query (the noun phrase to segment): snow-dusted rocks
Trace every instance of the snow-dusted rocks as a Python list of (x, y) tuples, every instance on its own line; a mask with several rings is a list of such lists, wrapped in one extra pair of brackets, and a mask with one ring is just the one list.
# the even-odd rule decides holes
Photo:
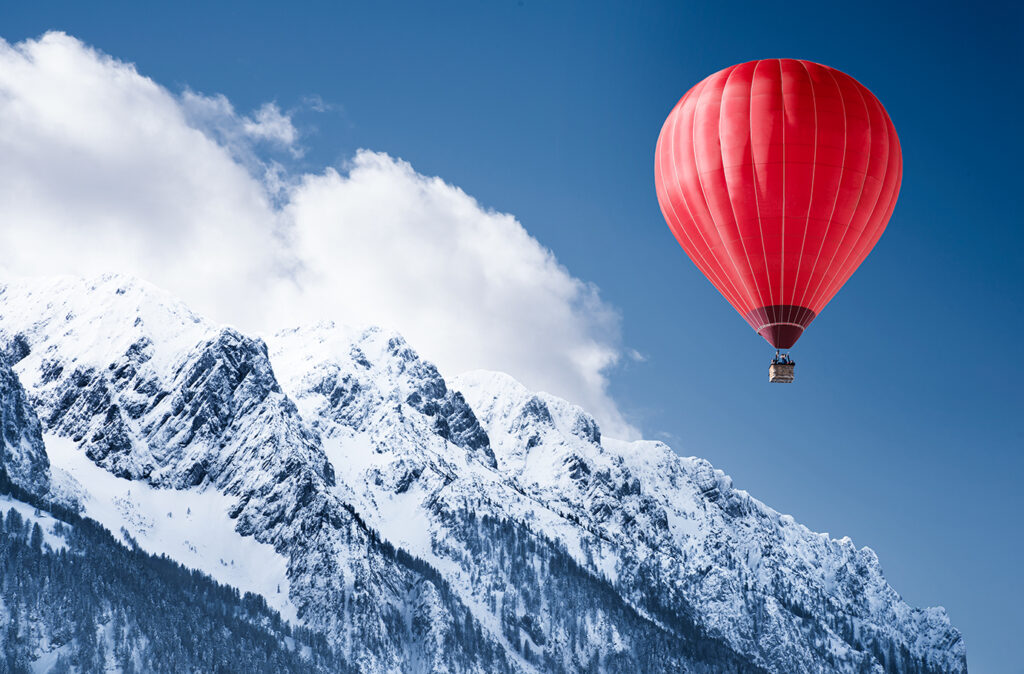
[(313, 327), (283, 331), (272, 339), (275, 364), (291, 393), (303, 398), (312, 421), (326, 420), (357, 431), (388, 425), (398, 427), (405, 425), (401, 417), (387, 418), (391, 414), (400, 415), (403, 407), (418, 412), (423, 418), (413, 432), (420, 433), (429, 432), (460, 448), (479, 462), (493, 467), (495, 463), (488, 437), (460, 392), (450, 390), (436, 368), (413, 351), (400, 335), (373, 328), (358, 330), (325, 323)]
[(0, 356), (0, 481), (8, 480), (17, 487), (34, 496), (42, 496), (50, 490), (50, 467), (43, 443), (39, 421), (29, 404), (23, 388), (4, 356)]
[[(447, 381), (396, 333), (326, 324), (284, 331), (264, 341), (204, 321), (171, 297), (143, 283), (117, 275), (95, 279), (32, 280), (0, 286), (0, 348), (8, 355), (53, 446), (50, 461), (79, 480), (85, 509), (112, 530), (122, 528), (141, 545), (201, 568), (220, 580), (264, 594), (284, 614), (326, 634), (352, 664), (366, 672), (421, 671), (966, 672), (964, 643), (941, 609), (912, 609), (887, 585), (873, 551), (808, 530), (733, 487), (729, 478), (701, 459), (679, 457), (663, 444), (605, 439), (591, 416), (562, 399), (529, 391), (505, 374), (475, 372)], [(262, 562), (229, 566), (221, 539)], [(10, 394), (0, 365), (0, 403), (16, 399)]]
[[(429, 669), (443, 669), (448, 659), (459, 658), (472, 671), (502, 671), (504, 658), (502, 649), (465, 656), (439, 649), (423, 653), (416, 646), (445, 639), (444, 624), (465, 626), (465, 608), (423, 576), (411, 558), (396, 559), (394, 550), (368, 529), (353, 508), (336, 494), (334, 471), (323, 450), (319, 432), (305, 422), (277, 382), (263, 343), (228, 328), (213, 328), (163, 293), (143, 283), (118, 275), (87, 281), (75, 279), (7, 284), (0, 292), (0, 332), (10, 344), (17, 336), (29, 351), (17, 366), (47, 432), (73, 444), (96, 464), (115, 476), (166, 489), (216, 492), (228, 497), (221, 518), (233, 520), (235, 532), (271, 546), (284, 560), (285, 576), (276, 584), (265, 578), (253, 586), (286, 587), (296, 617), (344, 644), (346, 658), (366, 671), (401, 671), (412, 657)], [(123, 520), (116, 523), (100, 498), (83, 497), (88, 513), (159, 551), (163, 541), (143, 535), (157, 518), (174, 516), (138, 507), (146, 502), (123, 494)], [(220, 570), (215, 560), (204, 560), (199, 566), (224, 582), (232, 582), (233, 569)], [(446, 614), (446, 620), (429, 620), (409, 622), (421, 612)], [(90, 489), (79, 464), (69, 461), (65, 467)], [(435, 606), (420, 595), (441, 597)], [(280, 605), (278, 597), (268, 596), (270, 605)]]
[[(562, 539), (573, 541), (576, 549), (593, 536), (560, 514), (524, 494), (518, 486), (505, 479), (489, 446), (485, 451), (449, 432), (452, 427), (473, 428), (470, 437), (487, 439), (461, 395), (450, 392), (433, 367), (421, 360), (398, 336), (374, 329), (353, 331), (329, 324), (284, 333), (271, 340), (271, 355), (286, 391), (294, 398), (302, 414), (323, 434), (326, 450), (338, 472), (338, 493), (352, 502), (373, 531), (435, 568), (461, 603), (469, 608), (484, 640), (502, 643), (515, 667), (529, 671), (579, 671), (603, 662), (605, 671), (741, 671), (744, 661), (725, 644), (683, 618), (678, 631), (647, 621), (598, 574), (584, 568), (563, 547)], [(436, 408), (458, 409), (459, 424), (438, 425)], [(580, 424), (582, 436), (596, 441), (596, 424)], [(425, 399), (446, 401), (437, 407), (422, 404)]]
[(698, 621), (758, 664), (774, 671), (966, 671), (965, 647), (942, 609), (911, 609), (885, 581), (876, 556), (869, 548), (856, 549), (848, 538), (837, 540), (812, 532), (733, 487), (730, 479), (703, 459), (678, 457), (663, 443), (604, 440), (590, 430), (594, 421), (580, 409), (547, 394), (534, 394), (504, 374), (476, 371), (456, 378), (451, 385), (462, 391), (485, 425), (500, 466), (509, 480), (540, 501), (576, 519), (600, 540), (585, 561), (614, 579), (616, 590), (650, 612), (694, 612)]

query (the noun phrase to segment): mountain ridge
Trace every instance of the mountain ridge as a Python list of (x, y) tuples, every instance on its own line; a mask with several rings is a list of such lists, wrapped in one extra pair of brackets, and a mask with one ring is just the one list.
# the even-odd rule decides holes
[(111, 475), (183, 494), (215, 492), (234, 499), (227, 512), (237, 534), (261, 541), (286, 560), (287, 590), (297, 620), (324, 633), (366, 671), (394, 671), (422, 666), (444, 671), (563, 671), (674, 668), (680, 671), (967, 671), (964, 644), (942, 609), (911, 609), (885, 581), (873, 551), (808, 530), (733, 487), (729, 478), (702, 459), (678, 457), (661, 442), (625, 442), (603, 437), (593, 417), (554, 396), (532, 393), (506, 375), (476, 372), (446, 380), (396, 333), (323, 324), (281, 332), (262, 341), (206, 322), (167, 294), (127, 277), (113, 275), (91, 280), (67, 279), (7, 283), (0, 290), (0, 344), (21, 355), (16, 367), (48, 433), (63, 438)]

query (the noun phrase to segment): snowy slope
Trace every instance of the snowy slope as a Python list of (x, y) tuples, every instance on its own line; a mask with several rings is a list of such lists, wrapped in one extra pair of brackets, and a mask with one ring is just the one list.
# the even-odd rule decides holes
[[(47, 454), (39, 420), (28, 405), (17, 376), (0, 360), (4, 382), (0, 410), (4, 431), (0, 436), (0, 581), (0, 649), (4, 671), (149, 671), (166, 668), (206, 672), (232, 661), (246, 671), (349, 671), (347, 663), (318, 639), (307, 643), (308, 633), (290, 630), (266, 605), (228, 585), (219, 585), (162, 557), (149, 556), (135, 546), (137, 535), (145, 548), (158, 549), (242, 587), (283, 572), (284, 562), (270, 548), (238, 535), (223, 516), (223, 498), (213, 493), (184, 495), (116, 477), (91, 462), (71, 441), (57, 437), (47, 438), (54, 464)], [(77, 515), (85, 508), (124, 536), (121, 543), (94, 521)], [(224, 551), (220, 569), (209, 569), (210, 550)], [(71, 473), (87, 480), (99, 498), (87, 492)], [(16, 343), (15, 359), (27, 355), (27, 342)], [(180, 549), (173, 549), (183, 533), (190, 537)], [(148, 514), (167, 509), (166, 520)], [(272, 596), (268, 586), (251, 588)], [(287, 610), (287, 594), (276, 594)], [(26, 466), (38, 471), (25, 475)]]
[(133, 543), (154, 555), (165, 555), (189, 567), (202, 571), (219, 582), (265, 597), (269, 605), (289, 620), (297, 621), (296, 610), (290, 601), (286, 559), (271, 546), (237, 533), (232, 520), (225, 516), (231, 505), (232, 498), (213, 490), (188, 489), (184, 490), (158, 489), (144, 482), (115, 476), (94, 463), (68, 438), (51, 435), (45, 437), (46, 449), (53, 466), (64, 470), (82, 486), (78, 492), (83, 514), (103, 525), (126, 543)]
[(964, 643), (941, 609), (913, 609), (886, 583), (874, 552), (806, 529), (731, 486), (730, 479), (701, 459), (678, 457), (662, 443), (625, 443), (603, 437), (591, 416), (557, 397), (531, 392), (504, 374), (477, 372), (447, 382), (396, 333), (324, 324), (285, 331), (263, 341), (207, 323), (171, 297), (137, 280), (111, 275), (96, 279), (28, 280), (0, 287), (0, 347), (17, 354), (16, 368), (41, 419), (60, 491), (78, 493), (87, 513), (117, 533), (123, 529), (145, 549), (166, 554), (241, 588), (259, 592), (289, 617), (325, 632), (363, 671), (824, 671), (966, 672)]

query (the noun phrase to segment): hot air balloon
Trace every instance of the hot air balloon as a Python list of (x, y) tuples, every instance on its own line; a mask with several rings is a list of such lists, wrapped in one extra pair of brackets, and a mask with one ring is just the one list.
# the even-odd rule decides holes
[(878, 99), (854, 78), (827, 66), (803, 60), (771, 59), (741, 63), (712, 74), (688, 91), (669, 114), (658, 139), (655, 162), (656, 189), (660, 207), (673, 234), (698, 268), (757, 333), (777, 349), (769, 380), (792, 381), (793, 363), (785, 351), (790, 349), (876, 245), (893, 211), (901, 184), (902, 158), (895, 127)]

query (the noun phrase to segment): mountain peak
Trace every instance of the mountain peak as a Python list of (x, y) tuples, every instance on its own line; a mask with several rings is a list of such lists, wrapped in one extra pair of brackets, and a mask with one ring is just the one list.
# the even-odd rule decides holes
[(554, 443), (560, 445), (582, 443), (591, 447), (583, 452), (588, 453), (601, 445), (602, 436), (597, 422), (581, 408), (553, 395), (532, 392), (511, 376), (500, 372), (476, 370), (452, 378), (452, 387), (461, 392), (483, 421), (487, 429), (500, 466), (504, 470), (521, 471), (526, 469), (531, 452), (536, 447)]
[(164, 371), (174, 364), (161, 358), (161, 354), (177, 354), (194, 344), (213, 329), (213, 325), (192, 312), (185, 304), (168, 293), (146, 282), (121, 274), (108, 274), (93, 278), (63, 277), (14, 279), (0, 286), (0, 341), (18, 340), (33, 344), (30, 352), (22, 353), (25, 361), (17, 366), (24, 384), (31, 388), (45, 375), (48, 354), (72, 350), (83, 360), (110, 363), (134, 347), (140, 350), (146, 344), (158, 343), (162, 346), (154, 353), (152, 365)]
[(466, 451), (489, 467), (496, 464), (488, 436), (460, 392), (450, 389), (434, 365), (420, 357), (397, 332), (374, 327), (359, 328), (323, 323), (280, 332), (271, 339), (271, 353), (286, 390), (305, 405), (309, 413), (357, 431), (367, 430), (372, 425), (390, 425), (393, 431), (410, 423), (400, 413), (403, 406), (408, 406), (423, 416), (426, 428), (444, 440)]

